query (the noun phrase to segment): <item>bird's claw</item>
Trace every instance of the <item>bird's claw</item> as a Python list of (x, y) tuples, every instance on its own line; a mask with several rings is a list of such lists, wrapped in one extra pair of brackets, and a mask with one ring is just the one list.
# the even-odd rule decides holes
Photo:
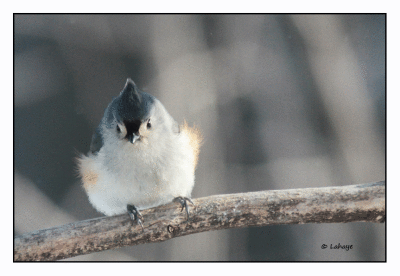
[(132, 220), (137, 222), (141, 227), (144, 232), (144, 226), (143, 228), (142, 220), (143, 218), (141, 214), (134, 205), (129, 205), (128, 203), (127, 208), (128, 214), (129, 214)]
[(187, 203), (188, 202), (190, 202), (194, 207), (195, 205), (190, 198), (184, 197), (179, 196), (179, 197), (174, 198), (173, 202), (176, 202), (180, 204), (182, 208), (181, 209), (181, 213), (185, 207), (187, 216), (187, 220), (189, 220), (189, 207)]

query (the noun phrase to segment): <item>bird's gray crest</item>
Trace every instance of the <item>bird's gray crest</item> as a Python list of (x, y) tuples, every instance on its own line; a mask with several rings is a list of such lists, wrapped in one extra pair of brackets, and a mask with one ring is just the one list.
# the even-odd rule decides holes
[(140, 105), (142, 98), (138, 91), (138, 89), (135, 83), (129, 78), (128, 78), (125, 85), (124, 89), (123, 89), (120, 94), (123, 102), (131, 102), (131, 103)]
[(149, 113), (151, 108), (154, 103), (154, 97), (144, 92), (139, 90), (134, 82), (128, 77), (125, 86), (118, 97), (114, 98), (108, 107), (105, 113), (107, 127), (111, 128), (114, 120), (120, 123), (128, 121), (140, 120), (143, 121), (149, 117)]

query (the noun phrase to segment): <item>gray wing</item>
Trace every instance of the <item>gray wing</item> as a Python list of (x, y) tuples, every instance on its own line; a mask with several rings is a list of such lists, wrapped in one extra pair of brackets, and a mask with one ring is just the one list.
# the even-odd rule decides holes
[(97, 153), (101, 148), (103, 145), (103, 138), (99, 126), (95, 131), (92, 137), (92, 139), (90, 147), (90, 152), (93, 154), (97, 154)]

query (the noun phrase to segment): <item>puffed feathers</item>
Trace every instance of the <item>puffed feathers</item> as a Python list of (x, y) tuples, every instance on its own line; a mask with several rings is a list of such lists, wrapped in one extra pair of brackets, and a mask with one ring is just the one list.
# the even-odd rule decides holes
[[(200, 146), (202, 138), (199, 130), (188, 126), (186, 122), (179, 127), (159, 100), (147, 93), (140, 91), (129, 78), (124, 89), (118, 97), (114, 98), (107, 108), (99, 126), (94, 133), (89, 154), (78, 157), (78, 170), (85, 190), (92, 205), (99, 211), (107, 215), (112, 215), (124, 213), (128, 204), (133, 205), (140, 210), (168, 203), (178, 196), (190, 197), (194, 184), (195, 177), (194, 173), (197, 164)], [(133, 133), (139, 134), (138, 139), (133, 143), (126, 139), (129, 135), (137, 137)]]

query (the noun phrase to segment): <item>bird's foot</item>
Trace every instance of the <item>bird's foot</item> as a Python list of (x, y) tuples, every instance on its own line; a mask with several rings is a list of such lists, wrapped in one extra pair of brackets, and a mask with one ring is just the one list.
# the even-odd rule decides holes
[(189, 207), (187, 202), (189, 202), (193, 205), (195, 206), (195, 205), (190, 198), (180, 196), (173, 199), (173, 202), (176, 202), (180, 204), (182, 208), (181, 211), (182, 212), (184, 208), (185, 208), (187, 215), (187, 220), (189, 220)]
[(129, 214), (132, 220), (137, 222), (142, 228), (143, 232), (144, 231), (143, 224), (142, 225), (142, 220), (143, 218), (141, 214), (137, 208), (133, 205), (128, 204), (127, 207), (128, 214)]

